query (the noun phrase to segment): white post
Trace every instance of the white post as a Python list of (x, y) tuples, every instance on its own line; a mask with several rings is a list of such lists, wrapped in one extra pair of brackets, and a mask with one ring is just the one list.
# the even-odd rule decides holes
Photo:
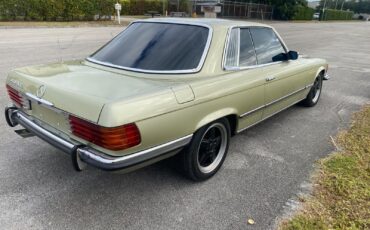
[(118, 1), (115, 5), (115, 8), (117, 12), (117, 18), (119, 25), (120, 23), (120, 12), (122, 7), (120, 3), (119, 5)]
[(120, 11), (118, 9), (117, 12), (118, 22), (120, 25)]

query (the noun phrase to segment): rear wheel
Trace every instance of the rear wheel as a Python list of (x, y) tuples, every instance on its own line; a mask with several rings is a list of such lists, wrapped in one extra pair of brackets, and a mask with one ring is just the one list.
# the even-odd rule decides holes
[(315, 80), (313, 86), (312, 86), (310, 91), (307, 96), (302, 102), (303, 105), (308, 107), (312, 107), (316, 105), (317, 104), (319, 100), (321, 95), (322, 87), (323, 76), (321, 73)]
[(196, 181), (200, 181), (205, 180), (213, 176), (219, 169), (223, 163), (228, 151), (229, 144), (230, 140), (230, 126), (228, 120), (223, 118), (200, 129), (195, 133), (191, 142), (189, 146), (182, 152), (181, 161), (184, 173), (190, 178)]

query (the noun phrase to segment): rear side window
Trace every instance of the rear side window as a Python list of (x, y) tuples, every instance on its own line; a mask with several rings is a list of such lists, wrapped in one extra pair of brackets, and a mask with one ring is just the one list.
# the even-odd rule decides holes
[(246, 67), (256, 65), (257, 63), (256, 57), (252, 40), (250, 33), (248, 28), (234, 28), (231, 32), (229, 38), (228, 44), (225, 61), (225, 67)]
[(281, 60), (281, 55), (286, 52), (285, 51), (280, 41), (273, 30), (269, 28), (250, 28), (251, 35), (252, 37), (256, 52), (258, 64), (265, 64)]
[(240, 30), (240, 49), (239, 66), (242, 67), (250, 66), (255, 65), (257, 64), (257, 60), (256, 58), (255, 51), (251, 37), (249, 30), (250, 29), (242, 28)]
[(225, 66), (230, 67), (238, 67), (239, 65), (239, 61), (238, 56), (239, 58), (239, 29), (237, 28), (233, 29), (232, 29), (230, 34), (229, 37), (228, 45), (227, 49), (225, 62)]

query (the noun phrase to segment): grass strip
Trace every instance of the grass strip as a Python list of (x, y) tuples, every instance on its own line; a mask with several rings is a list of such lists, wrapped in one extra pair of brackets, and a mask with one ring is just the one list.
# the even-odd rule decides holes
[(301, 209), (289, 220), (282, 221), (279, 227), (282, 230), (305, 229), (309, 230), (326, 229), (370, 229), (370, 105), (366, 105), (360, 112), (355, 113), (351, 127), (347, 131), (343, 131), (339, 133), (335, 140), (340, 150), (319, 161), (317, 169), (313, 176), (313, 191), (311, 195), (302, 199), (303, 205)]

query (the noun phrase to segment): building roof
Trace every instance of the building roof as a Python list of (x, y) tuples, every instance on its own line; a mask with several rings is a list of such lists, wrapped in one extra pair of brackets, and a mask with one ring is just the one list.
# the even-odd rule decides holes
[(308, 3), (308, 7), (315, 9), (318, 8), (316, 7), (320, 5), (320, 1), (309, 1)]

